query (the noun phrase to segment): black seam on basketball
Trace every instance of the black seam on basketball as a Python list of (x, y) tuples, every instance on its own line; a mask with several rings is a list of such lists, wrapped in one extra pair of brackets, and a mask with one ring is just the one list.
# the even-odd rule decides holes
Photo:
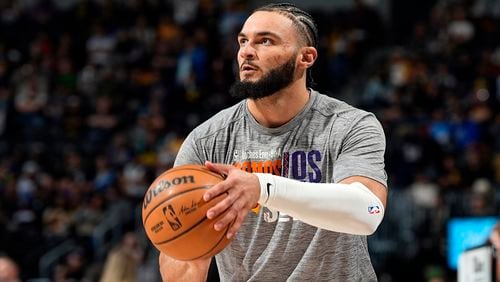
[(143, 221), (143, 225), (145, 224), (150, 215), (157, 207), (161, 205), (165, 202), (173, 198), (178, 196), (192, 191), (204, 189), (212, 187), (214, 185), (204, 185), (206, 186), (195, 187), (188, 190), (183, 191), (170, 196), (152, 208), (151, 208), (149, 213), (146, 216)]

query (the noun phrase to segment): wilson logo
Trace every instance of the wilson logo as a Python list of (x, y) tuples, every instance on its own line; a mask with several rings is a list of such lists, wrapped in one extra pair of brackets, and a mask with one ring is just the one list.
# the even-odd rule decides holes
[(143, 204), (143, 209), (147, 209), (148, 206), (155, 197), (162, 192), (167, 189), (174, 186), (192, 183), (195, 183), (194, 176), (190, 175), (187, 176), (184, 176), (178, 177), (171, 179), (160, 180), (156, 185), (155, 187), (149, 190), (145, 196), (145, 198)]

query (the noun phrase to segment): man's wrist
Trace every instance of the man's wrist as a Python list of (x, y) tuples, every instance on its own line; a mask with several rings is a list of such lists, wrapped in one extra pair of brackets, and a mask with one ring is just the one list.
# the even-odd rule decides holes
[(253, 173), (258, 177), (260, 188), (260, 194), (258, 202), (259, 205), (265, 206), (271, 196), (272, 192), (272, 190), (276, 188), (275, 186), (275, 182), (273, 177), (271, 174), (259, 173)]

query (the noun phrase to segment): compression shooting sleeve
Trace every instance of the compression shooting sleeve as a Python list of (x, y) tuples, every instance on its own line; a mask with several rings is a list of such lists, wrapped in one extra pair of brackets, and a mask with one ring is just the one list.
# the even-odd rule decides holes
[(328, 230), (333, 231), (358, 235), (368, 235), (373, 234), (384, 217), (384, 206), (378, 197), (363, 184), (356, 182), (350, 184), (330, 183), (308, 183), (269, 174), (255, 173), (259, 179), (261, 190), (260, 198), (258, 202), (260, 205), (286, 213), (292, 217), (314, 226)]

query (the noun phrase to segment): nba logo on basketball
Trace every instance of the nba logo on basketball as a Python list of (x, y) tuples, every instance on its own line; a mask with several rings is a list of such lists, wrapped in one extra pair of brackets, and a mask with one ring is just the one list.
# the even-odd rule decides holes
[(168, 206), (163, 208), (163, 213), (166, 218), (172, 229), (173, 230), (175, 231), (182, 227), (182, 225), (180, 221), (175, 212), (174, 208), (169, 204)]
[(369, 206), (368, 209), (368, 213), (371, 214), (377, 214), (381, 212), (380, 209), (381, 208), (377, 205), (375, 206)]

